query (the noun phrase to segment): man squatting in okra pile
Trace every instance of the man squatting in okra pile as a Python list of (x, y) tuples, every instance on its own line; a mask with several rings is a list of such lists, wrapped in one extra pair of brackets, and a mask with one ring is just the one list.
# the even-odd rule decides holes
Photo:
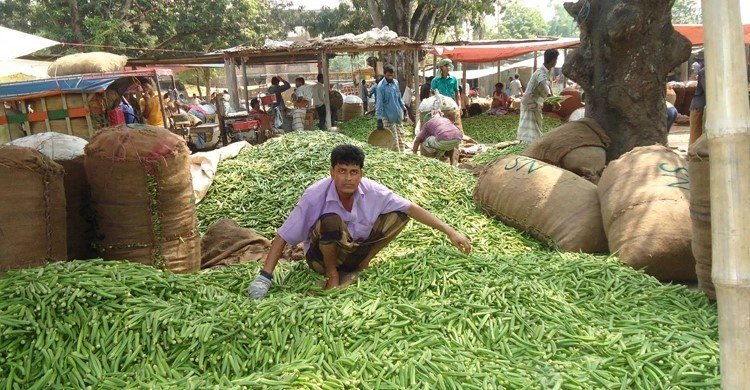
[(308, 187), (289, 216), (274, 237), (263, 268), (247, 290), (254, 299), (264, 298), (272, 284), (272, 274), (286, 244), (295, 245), (303, 241), (308, 266), (327, 278), (325, 289), (337, 287), (345, 277), (368, 268), (375, 255), (392, 241), (406, 225), (410, 218), (446, 234), (452, 244), (461, 251), (468, 254), (471, 250), (471, 244), (468, 238), (420, 206), (405, 199), (380, 183), (363, 177), (365, 155), (362, 149), (353, 145), (345, 144), (332, 149), (330, 176), (320, 180)]

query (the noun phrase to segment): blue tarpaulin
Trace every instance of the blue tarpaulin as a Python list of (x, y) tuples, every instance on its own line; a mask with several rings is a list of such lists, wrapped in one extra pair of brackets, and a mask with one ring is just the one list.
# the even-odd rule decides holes
[(171, 70), (160, 69), (156, 70), (152, 70), (115, 72), (103, 74), (94, 74), (67, 76), (10, 83), (0, 84), (0, 100), (17, 100), (42, 96), (58, 95), (65, 93), (88, 93), (101, 92), (118, 79), (130, 77), (152, 77), (157, 74), (160, 75), (167, 75), (171, 74)]

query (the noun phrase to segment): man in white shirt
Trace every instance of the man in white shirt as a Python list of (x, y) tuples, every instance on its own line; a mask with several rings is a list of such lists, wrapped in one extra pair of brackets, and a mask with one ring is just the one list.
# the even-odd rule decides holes
[[(293, 100), (295, 103), (295, 107), (300, 108), (300, 106), (307, 107), (313, 103), (313, 91), (312, 86), (305, 85), (305, 79), (302, 77), (297, 77), (295, 80), (296, 89), (293, 95)], [(301, 104), (296, 103), (302, 100), (307, 101), (307, 104), (299, 105)]]
[(326, 119), (327, 111), (325, 103), (325, 94), (327, 93), (327, 89), (323, 81), (323, 75), (318, 73), (317, 78), (317, 84), (312, 86), (312, 92), (313, 104), (317, 112), (318, 117), (319, 121), (318, 126), (320, 130), (326, 130)]
[(518, 97), (522, 95), (523, 95), (523, 88), (518, 74), (514, 74), (514, 80), (511, 82), (509, 86), (510, 90), (510, 96), (513, 97)]

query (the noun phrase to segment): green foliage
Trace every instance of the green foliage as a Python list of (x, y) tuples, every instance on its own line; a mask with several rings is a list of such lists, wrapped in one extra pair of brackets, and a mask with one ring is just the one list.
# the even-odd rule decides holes
[[(281, 38), (286, 31), (274, 16), (277, 9), (286, 5), (275, 0), (175, 0), (171, 1), (149, 0), (136, 0), (112, 3), (108, 2), (73, 0), (66, 2), (43, 0), (31, 2), (24, 0), (0, 0), (0, 15), (4, 15), (2, 25), (63, 42), (76, 42), (91, 45), (177, 50), (182, 52), (165, 52), (128, 49), (99, 48), (86, 46), (81, 51), (101, 50), (135, 56), (153, 56), (182, 55), (191, 52), (204, 52), (244, 44), (259, 44), (266, 38)], [(78, 16), (76, 20), (72, 4), (77, 6)], [(66, 51), (79, 50), (68, 46), (61, 49)], [(51, 51), (61, 51), (59, 47)]]
[(533, 8), (527, 7), (518, 2), (514, 2), (506, 7), (498, 26), (491, 36), (496, 39), (510, 38), (514, 39), (533, 38), (546, 35), (548, 31), (548, 27), (541, 13), (537, 10)]
[(702, 24), (701, 2), (695, 0), (675, 0), (672, 10), (672, 24)]
[(367, 9), (366, 0), (354, 0), (351, 4), (347, 2), (342, 2), (336, 7), (329, 7), (325, 6), (319, 10), (310, 10), (296, 9), (284, 11), (281, 22), (286, 24), (286, 27), (289, 31), (298, 26), (304, 27), (310, 34), (313, 37), (321, 36), (326, 37), (337, 36), (349, 33), (358, 34), (371, 29), (373, 25), (370, 15)]
[(560, 37), (579, 37), (580, 31), (576, 22), (567, 12), (562, 4), (555, 4), (555, 15), (549, 23), (547, 35), (551, 36)]

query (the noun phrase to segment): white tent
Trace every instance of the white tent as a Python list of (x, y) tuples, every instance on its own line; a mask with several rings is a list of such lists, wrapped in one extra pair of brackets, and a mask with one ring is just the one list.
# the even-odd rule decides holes
[(30, 76), (33, 78), (48, 78), (47, 70), (51, 62), (18, 59), (10, 59), (8, 60), (0, 60), (0, 78), (18, 74), (22, 74)]
[(0, 61), (14, 59), (37, 51), (51, 46), (58, 45), (59, 42), (40, 37), (4, 27), (0, 26), (0, 41), (5, 42), (3, 49), (0, 53)]

